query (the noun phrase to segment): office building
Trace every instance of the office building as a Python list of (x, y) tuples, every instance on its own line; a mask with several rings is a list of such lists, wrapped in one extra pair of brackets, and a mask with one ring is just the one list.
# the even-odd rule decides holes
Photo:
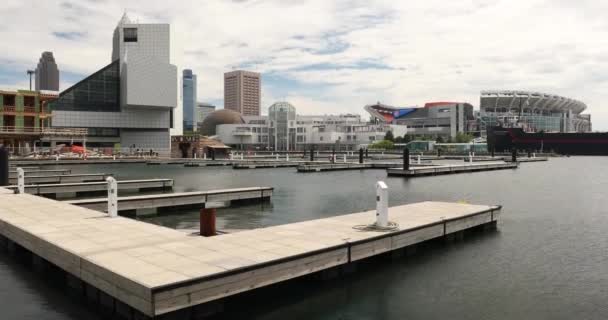
[(407, 126), (409, 135), (422, 135), (434, 137), (449, 137), (454, 138), (459, 133), (468, 133), (472, 124), (475, 120), (472, 105), (467, 103), (455, 102), (434, 102), (426, 103), (423, 108), (415, 107), (400, 108), (378, 103), (372, 105), (368, 105), (363, 108), (370, 113), (371, 117), (374, 122)]
[(182, 113), (175, 110), (181, 109), (177, 68), (172, 61), (171, 50), (171, 32), (169, 24), (143, 24), (131, 22), (125, 14), (119, 22), (114, 31), (111, 63), (61, 93), (58, 99), (51, 103), (52, 117), (52, 126), (60, 128), (86, 128), (89, 133), (87, 145), (91, 147), (112, 147), (116, 150), (152, 149), (162, 155), (170, 155), (170, 129), (175, 128), (176, 134), (181, 134), (182, 120), (173, 115)]
[(42, 90), (55, 91), (59, 91), (59, 77), (60, 79), (59, 71), (52, 52), (43, 52), (35, 71), (35, 90), (38, 91)]
[(224, 108), (238, 112), (245, 116), (260, 116), (261, 94), (261, 78), (259, 73), (240, 70), (235, 71), (224, 73)]
[(183, 127), (185, 131), (197, 131), (197, 120), (196, 116), (197, 98), (197, 76), (189, 69), (184, 69), (182, 78), (183, 94)]
[(202, 102), (198, 102), (195, 114), (197, 123), (197, 130), (201, 130), (202, 125), (205, 119), (216, 110), (216, 106), (211, 104)]

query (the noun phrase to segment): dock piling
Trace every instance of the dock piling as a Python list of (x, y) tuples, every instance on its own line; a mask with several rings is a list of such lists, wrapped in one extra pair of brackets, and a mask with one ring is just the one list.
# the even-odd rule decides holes
[(514, 147), (512, 150), (512, 162), (517, 162), (517, 151)]
[(421, 157), (419, 154), (417, 157), (417, 164), (420, 165), (421, 163)]
[(105, 180), (107, 181), (108, 193), (108, 215), (113, 218), (118, 216), (118, 212), (117, 203), (118, 202), (117, 195), (118, 189), (116, 180), (112, 177), (109, 177)]
[(216, 236), (216, 208), (204, 208), (200, 210), (200, 235), (205, 237)]
[(0, 146), (0, 186), (5, 186), (9, 185), (9, 156), (8, 149), (6, 149), (4, 145)]
[(362, 164), (363, 164), (363, 148), (360, 148), (359, 151), (359, 163)]
[(24, 176), (25, 174), (23, 169), (19, 167), (16, 169), (17, 173), (17, 183), (18, 187), (17, 191), (20, 195), (21, 194), (25, 193), (25, 180)]
[(410, 155), (409, 148), (405, 148), (403, 154), (403, 170), (409, 170), (410, 164)]

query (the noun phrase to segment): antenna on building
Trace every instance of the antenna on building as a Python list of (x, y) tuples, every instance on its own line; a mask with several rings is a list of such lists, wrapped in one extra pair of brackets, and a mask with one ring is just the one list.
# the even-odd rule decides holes
[(31, 92), (32, 88), (32, 75), (35, 74), (35, 71), (31, 70), (27, 70), (27, 74), (29, 75), (29, 89)]

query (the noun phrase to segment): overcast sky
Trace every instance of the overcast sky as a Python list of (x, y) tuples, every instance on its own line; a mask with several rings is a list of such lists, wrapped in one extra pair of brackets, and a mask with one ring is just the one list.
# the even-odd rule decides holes
[(479, 107), (479, 91), (488, 89), (533, 90), (566, 96), (586, 102), (595, 130), (608, 130), (608, 111), (604, 105), (608, 91), (608, 0), (518, 0), (332, 1), (328, 0), (224, 1), (140, 1), (82, 0), (77, 1), (29, 0), (3, 0), (0, 14), (0, 88), (28, 88), (26, 70), (34, 67), (42, 51), (53, 51), (61, 72), (61, 90), (110, 63), (112, 32), (124, 11), (135, 21), (171, 23), (178, 38), (178, 52), (182, 52), (180, 69), (191, 68), (198, 76), (198, 100), (223, 105), (223, 72), (238, 68), (261, 72), (263, 76), (262, 111), (275, 101), (286, 100), (294, 104), (300, 114), (331, 113), (363, 113), (363, 105), (378, 101), (395, 106), (420, 106), (429, 101), (465, 101)]

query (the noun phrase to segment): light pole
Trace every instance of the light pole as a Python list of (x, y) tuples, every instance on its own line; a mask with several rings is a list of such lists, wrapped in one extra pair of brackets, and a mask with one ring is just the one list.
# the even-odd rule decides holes
[(31, 92), (32, 88), (32, 75), (36, 73), (35, 72), (34, 70), (27, 70), (27, 74), (29, 75), (29, 89)]

